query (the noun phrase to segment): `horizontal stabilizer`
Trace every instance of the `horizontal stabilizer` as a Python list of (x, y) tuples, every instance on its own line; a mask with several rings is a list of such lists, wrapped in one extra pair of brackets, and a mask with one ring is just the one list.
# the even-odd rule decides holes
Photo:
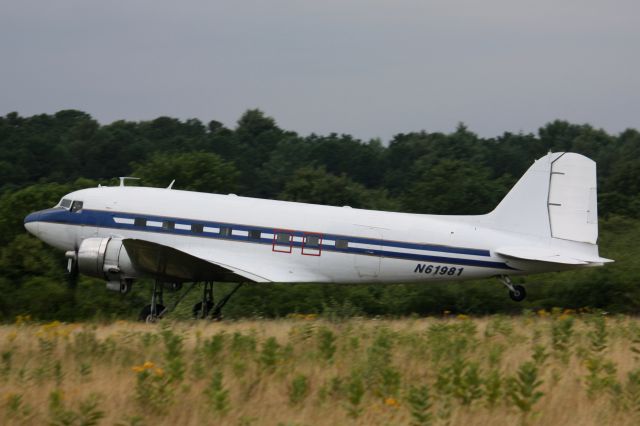
[(550, 247), (505, 247), (494, 251), (501, 255), (521, 259), (544, 262), (572, 265), (603, 264), (602, 263), (614, 262), (612, 260), (599, 257), (590, 256), (585, 254), (579, 253), (568, 252)]

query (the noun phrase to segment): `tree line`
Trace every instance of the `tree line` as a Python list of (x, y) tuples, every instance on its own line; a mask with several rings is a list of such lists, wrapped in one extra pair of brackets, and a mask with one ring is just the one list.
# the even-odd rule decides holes
[[(537, 133), (507, 133), (491, 138), (481, 138), (461, 123), (450, 133), (422, 131), (398, 134), (386, 145), (379, 140), (362, 141), (345, 134), (303, 135), (280, 128), (274, 119), (255, 109), (246, 111), (231, 129), (217, 121), (181, 120), (165, 116), (149, 121), (117, 121), (103, 126), (85, 112), (74, 110), (24, 117), (12, 112), (0, 119), (0, 314), (5, 321), (25, 312), (39, 318), (80, 319), (100, 312), (108, 316), (129, 316), (147, 297), (141, 287), (129, 298), (107, 293), (95, 280), (84, 278), (75, 289), (65, 284), (63, 256), (25, 233), (22, 222), (26, 213), (54, 205), (64, 193), (97, 184), (116, 185), (116, 176), (137, 176), (145, 186), (166, 186), (175, 179), (174, 188), (383, 210), (441, 214), (480, 214), (490, 212), (535, 159), (551, 151), (575, 151), (594, 159), (598, 165), (599, 206), (603, 256), (629, 259), (596, 271), (548, 275), (524, 281), (543, 281), (530, 290), (530, 300), (524, 306), (533, 309), (550, 305), (578, 307), (589, 306), (619, 311), (634, 311), (640, 294), (634, 287), (637, 248), (627, 239), (640, 234), (640, 132), (630, 128), (614, 136), (593, 126), (557, 120), (541, 127)], [(506, 301), (500, 286), (486, 281), (456, 284), (365, 286), (267, 286), (239, 292), (228, 310), (234, 315), (282, 316), (292, 312), (320, 312), (338, 307), (374, 315), (432, 314), (446, 310), (469, 313), (487, 313), (522, 309)]]

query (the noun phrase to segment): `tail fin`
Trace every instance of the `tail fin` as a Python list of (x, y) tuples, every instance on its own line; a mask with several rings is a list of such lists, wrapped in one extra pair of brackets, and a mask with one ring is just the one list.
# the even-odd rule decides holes
[(594, 161), (582, 155), (573, 153), (550, 153), (535, 162), (500, 203), (493, 212), (488, 214), (487, 218), (495, 228), (541, 237), (553, 238), (592, 244), (596, 244), (598, 236), (596, 166)]

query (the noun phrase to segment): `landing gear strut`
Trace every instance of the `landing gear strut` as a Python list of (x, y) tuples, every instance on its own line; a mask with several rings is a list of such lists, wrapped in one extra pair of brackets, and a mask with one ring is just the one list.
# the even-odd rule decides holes
[(213, 282), (204, 282), (203, 293), (202, 300), (194, 305), (192, 311), (194, 318), (199, 319), (203, 319), (207, 317), (214, 305), (213, 292)]
[(214, 304), (213, 291), (213, 282), (205, 282), (203, 290), (203, 298), (201, 302), (196, 303), (193, 307), (193, 314), (194, 318), (201, 318), (203, 319), (208, 317), (214, 320), (218, 320), (222, 319), (222, 309), (237, 290), (241, 287), (243, 283), (239, 283), (226, 295), (216, 304)]
[(514, 285), (511, 280), (509, 276), (503, 275), (499, 277), (500, 281), (509, 289), (509, 295), (512, 300), (518, 302), (523, 301), (526, 297), (526, 290), (524, 286), (520, 285)]
[(158, 280), (154, 280), (153, 288), (152, 291), (151, 304), (144, 307), (139, 315), (139, 319), (148, 323), (152, 323), (156, 321), (165, 313), (166, 309), (163, 302), (163, 285)]
[[(169, 312), (173, 311), (186, 296), (198, 283), (194, 282), (190, 284), (184, 292), (180, 295), (171, 308), (165, 308), (163, 298), (163, 292), (165, 285), (158, 280), (155, 280), (153, 285), (151, 303), (143, 308), (139, 315), (139, 319), (148, 323), (153, 323)], [(235, 292), (241, 287), (243, 283), (239, 283), (226, 295), (216, 304), (214, 303), (213, 290), (213, 282), (204, 282), (203, 287), (202, 300), (194, 305), (192, 310), (194, 318), (204, 319), (205, 318), (218, 319), (222, 318), (221, 310)]]

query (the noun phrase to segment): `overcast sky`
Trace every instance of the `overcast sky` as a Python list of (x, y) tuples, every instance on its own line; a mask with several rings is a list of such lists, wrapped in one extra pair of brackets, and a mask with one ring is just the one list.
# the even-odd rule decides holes
[(305, 134), (347, 133), (365, 139), (380, 137), (386, 142), (396, 133), (414, 131), (452, 131), (460, 120), (482, 136), (494, 136), (505, 131), (533, 132), (556, 117), (579, 123), (587, 122), (615, 133), (629, 127), (640, 128), (640, 0), (187, 0), (179, 1), (149, 0), (40, 0), (0, 1), (0, 116), (15, 110), (24, 116), (72, 108), (86, 111), (101, 122), (150, 119), (163, 115), (221, 121), (231, 127), (247, 108), (261, 108), (282, 127)]

